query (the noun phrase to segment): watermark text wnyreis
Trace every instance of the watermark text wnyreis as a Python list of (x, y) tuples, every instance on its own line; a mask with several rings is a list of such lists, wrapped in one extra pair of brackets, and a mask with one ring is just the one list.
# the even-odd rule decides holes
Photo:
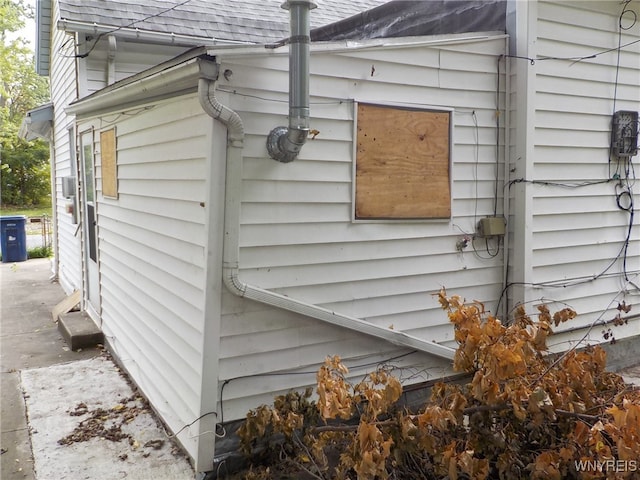
[(574, 462), (576, 471), (581, 472), (607, 473), (612, 472), (619, 473), (640, 471), (640, 462), (636, 460), (619, 460), (612, 459), (608, 460), (579, 460)]

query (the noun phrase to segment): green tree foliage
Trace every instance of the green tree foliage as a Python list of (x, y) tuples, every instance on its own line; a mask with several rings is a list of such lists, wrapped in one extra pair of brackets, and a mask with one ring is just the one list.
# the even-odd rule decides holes
[(27, 206), (38, 205), (50, 194), (50, 184), (49, 151), (48, 145), (42, 141), (27, 142), (17, 138), (5, 149), (3, 144), (1, 173), (2, 197), (2, 203), (6, 205)]
[(35, 72), (34, 63), (34, 55), (23, 38), (12, 36), (24, 26), (25, 19), (34, 17), (32, 10), (25, 5), (23, 0), (0, 0), (0, 36), (2, 41), (0, 47), (0, 167), (2, 200), (3, 204), (26, 206), (40, 203), (49, 193), (49, 180), (48, 145), (42, 140), (27, 142), (18, 137), (19, 127), (27, 111), (40, 105), (48, 100), (48, 80)]

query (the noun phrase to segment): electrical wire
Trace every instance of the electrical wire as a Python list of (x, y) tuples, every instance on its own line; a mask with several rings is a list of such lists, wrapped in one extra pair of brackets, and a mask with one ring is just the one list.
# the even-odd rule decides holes
[(201, 419), (210, 415), (214, 415), (218, 416), (217, 412), (213, 411), (211, 411), (201, 415), (191, 422), (185, 425), (173, 434), (172, 435), (168, 435), (169, 438), (173, 438), (178, 436), (181, 432), (193, 425)]
[[(225, 387), (230, 383), (237, 380), (248, 378), (268, 377), (277, 376), (308, 375), (316, 375), (318, 371), (314, 370), (315, 371), (308, 371), (288, 372), (284, 371), (274, 372), (267, 372), (238, 376), (224, 380), (220, 389), (219, 399), (220, 409), (220, 421), (217, 425), (222, 425), (224, 422), (224, 410), (223, 406), (224, 392)], [(370, 362), (349, 367), (350, 370), (354, 370), (374, 366), (380, 366), (409, 356), (418, 353), (418, 350), (413, 350), (406, 353), (387, 358), (387, 359), (375, 362)], [(194, 424), (197, 419), (193, 422)]]
[[(617, 254), (601, 272), (593, 276), (587, 277), (579, 281), (573, 282), (562, 282), (555, 286), (555, 282), (529, 283), (522, 283), (514, 282), (507, 284), (506, 288), (511, 285), (525, 285), (537, 287), (554, 287), (559, 286), (564, 288), (590, 282), (596, 280), (605, 275), (614, 264), (620, 259), (622, 259), (623, 267), (622, 274), (625, 280), (639, 290), (637, 285), (636, 285), (628, 279), (627, 263), (628, 249), (631, 239), (635, 212), (633, 199), (632, 184), (627, 175), (625, 180), (620, 179), (616, 185), (616, 203), (619, 209), (628, 212), (629, 219), (624, 240), (621, 248)], [(548, 186), (555, 186), (565, 188), (579, 188), (594, 185), (608, 183), (612, 182), (612, 179), (603, 180), (591, 182), (575, 183), (574, 184), (559, 182), (529, 180), (520, 178), (508, 182), (507, 186), (510, 187), (517, 183), (527, 183)], [(498, 306), (505, 292), (503, 289), (498, 304)]]
[(183, 1), (157, 13), (150, 15), (140, 19), (135, 20), (127, 24), (110, 30), (99, 34), (97, 36), (93, 41), (93, 43), (89, 49), (85, 52), (81, 54), (76, 54), (74, 58), (85, 58), (89, 56), (103, 37), (111, 34), (126, 28), (129, 28), (138, 23), (144, 22), (152, 18), (158, 17), (174, 10), (190, 2), (192, 0), (183, 0)]
[[(279, 103), (283, 103), (288, 104), (289, 100), (287, 99), (278, 99), (265, 97), (252, 94), (238, 92), (236, 89), (230, 89), (220, 86), (216, 89), (218, 91), (235, 95), (244, 97), (257, 99), (270, 102)], [(309, 105), (332, 105), (351, 104), (355, 101), (352, 99), (339, 99), (337, 100), (328, 101), (324, 102), (310, 102)]]
[(598, 56), (615, 51), (619, 51), (629, 46), (640, 43), (640, 39), (638, 39), (618, 46), (616, 47), (604, 50), (588, 55), (582, 56), (559, 57), (551, 56), (543, 56), (534, 58), (530, 57), (506, 54), (505, 57), (525, 60), (529, 61), (531, 65), (535, 65), (536, 62), (553, 60), (560, 61), (573, 61), (574, 64), (584, 60), (597, 58)]
[(509, 188), (514, 185), (520, 183), (526, 183), (530, 184), (548, 186), (552, 186), (566, 188), (570, 189), (577, 188), (608, 183), (614, 181), (614, 179), (609, 179), (590, 181), (577, 183), (563, 182), (550, 181), (540, 180), (531, 180), (523, 178), (519, 178), (508, 181), (505, 187)]
[(489, 245), (489, 238), (487, 237), (484, 238), (485, 242), (485, 250), (488, 256), (487, 257), (480, 255), (480, 252), (476, 249), (475, 243), (476, 237), (472, 236), (471, 242), (474, 253), (478, 258), (485, 260), (489, 260), (497, 257), (500, 251), (500, 237), (498, 237), (497, 245), (494, 253), (491, 251)]

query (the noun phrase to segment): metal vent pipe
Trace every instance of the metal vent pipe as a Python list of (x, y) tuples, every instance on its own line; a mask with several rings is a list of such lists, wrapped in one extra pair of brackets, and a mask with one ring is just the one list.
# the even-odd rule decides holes
[(309, 68), (310, 28), (309, 11), (317, 6), (310, 0), (288, 0), (281, 7), (290, 11), (289, 66), (289, 127), (280, 126), (273, 129), (267, 139), (267, 148), (271, 158), (284, 163), (288, 163), (296, 159), (307, 138), (309, 130)]

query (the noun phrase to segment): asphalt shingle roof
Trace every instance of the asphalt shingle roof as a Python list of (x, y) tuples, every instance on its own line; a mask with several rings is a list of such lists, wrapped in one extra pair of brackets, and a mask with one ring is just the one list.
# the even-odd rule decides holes
[[(109, 26), (116, 28), (136, 28), (141, 30), (214, 39), (261, 43), (273, 42), (288, 37), (289, 19), (288, 12), (280, 7), (284, 0), (156, 0), (152, 2), (148, 0), (60, 0), (60, 13), (62, 21), (67, 20)], [(345, 19), (364, 11), (385, 3), (389, 0), (314, 0), (318, 7), (310, 12), (311, 27), (315, 28)]]

